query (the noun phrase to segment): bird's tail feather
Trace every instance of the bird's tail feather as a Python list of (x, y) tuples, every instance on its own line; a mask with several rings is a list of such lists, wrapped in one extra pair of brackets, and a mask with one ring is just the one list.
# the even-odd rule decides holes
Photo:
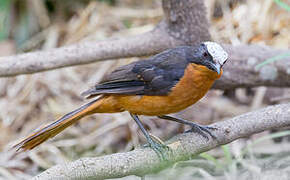
[(103, 98), (99, 98), (92, 101), (69, 113), (65, 115), (59, 119), (35, 132), (14, 146), (12, 147), (17, 149), (16, 150), (16, 151), (23, 150), (23, 151), (30, 150), (42, 143), (48, 139), (55, 136), (66, 128), (70, 126), (75, 123), (83, 117), (94, 112), (102, 102), (100, 100)]

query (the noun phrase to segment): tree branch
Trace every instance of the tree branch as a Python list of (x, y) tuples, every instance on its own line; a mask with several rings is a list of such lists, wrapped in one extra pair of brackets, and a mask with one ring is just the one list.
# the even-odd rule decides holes
[[(205, 16), (205, 8), (202, 0), (163, 0), (164, 19), (157, 25), (155, 29), (147, 33), (136, 36), (123, 39), (114, 39), (98, 42), (84, 42), (77, 44), (45, 51), (34, 52), (13, 56), (0, 58), (0, 77), (13, 76), (21, 74), (28, 74), (71, 66), (91, 63), (104, 60), (137, 56), (151, 55), (179, 45), (192, 45), (210, 39), (207, 20)], [(241, 45), (236, 47), (229, 45), (224, 45), (229, 55), (229, 62), (225, 65), (224, 74), (220, 80), (215, 83), (214, 88), (223, 89), (230, 89), (238, 87), (272, 86), (285, 87), (290, 87), (290, 57), (284, 59), (276, 62), (269, 66), (265, 66), (258, 70), (254, 67), (268, 58), (286, 53), (290, 54), (290, 50), (276, 50), (269, 47), (263, 47), (252, 45)]]
[(173, 46), (172, 43), (173, 43), (172, 39), (168, 37), (164, 31), (161, 32), (159, 28), (152, 31), (138, 36), (123, 39), (119, 39), (96, 42), (84, 42), (69, 46), (54, 49), (46, 51), (31, 52), (14, 56), (4, 57), (0, 57), (0, 77), (13, 76), (23, 74), (28, 74), (71, 66), (86, 64), (103, 60), (147, 55), (156, 53), (161, 51), (169, 46)]
[(21, 74), (28, 74), (71, 66), (91, 63), (104, 60), (137, 56), (151, 55), (176, 46), (188, 44), (189, 45), (197, 44), (202, 41), (209, 40), (210, 36), (208, 30), (208, 23), (205, 16), (205, 8), (203, 4), (203, 0), (163, 0), (164, 20), (159, 23), (154, 30), (138, 36), (121, 39), (109, 40), (98, 42), (84, 42), (69, 46), (54, 49), (46, 51), (33, 52), (19, 55), (0, 58), (0, 77), (13, 76)]
[(118, 153), (101, 157), (89, 158), (83, 158), (76, 161), (60, 165), (57, 165), (45, 171), (39, 175), (33, 178), (34, 180), (43, 179), (99, 179), (123, 177), (130, 175), (135, 175), (142, 176), (146, 174), (155, 172), (164, 168), (180, 160), (186, 160), (199, 153), (207, 151), (216, 147), (233, 141), (239, 138), (246, 137), (251, 135), (268, 129), (285, 127), (290, 125), (290, 104), (284, 104), (280, 105), (270, 106), (260, 110), (244, 114), (231, 119), (213, 124), (212, 126), (219, 129), (213, 132), (217, 139), (215, 140), (211, 139), (207, 140), (201, 136), (194, 133), (181, 134), (176, 136), (168, 142), (168, 146), (173, 150), (167, 154), (168, 161), (164, 162), (160, 162), (155, 152), (149, 148), (139, 149), (124, 153)]
[(214, 88), (223, 89), (231, 89), (239, 87), (250, 87), (265, 86), (286, 87), (290, 87), (290, 56), (284, 57), (284, 58), (270, 64), (257, 69), (256, 66), (261, 63), (265, 61), (266, 59), (284, 54), (290, 54), (290, 50), (280, 50), (265, 46), (264, 47), (255, 45), (238, 45), (240, 46), (223, 45), (225, 49), (229, 54), (229, 58), (228, 62), (224, 65), (224, 73), (221, 78), (214, 84)]

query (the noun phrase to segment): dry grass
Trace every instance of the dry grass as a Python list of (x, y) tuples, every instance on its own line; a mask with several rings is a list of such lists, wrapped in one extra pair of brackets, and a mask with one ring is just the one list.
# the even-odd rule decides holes
[[(30, 75), (26, 75), (8, 78), (1, 78), (0, 83), (0, 138), (0, 178), (19, 178), (26, 179), (55, 164), (87, 156), (96, 156), (110, 153), (130, 150), (144, 141), (136, 125), (130, 118), (127, 113), (115, 114), (99, 114), (86, 118), (76, 125), (68, 129), (53, 139), (30, 152), (13, 157), (6, 150), (13, 144), (43, 123), (47, 123), (81, 105), (84, 101), (78, 94), (102, 79), (104, 74), (119, 66), (140, 58), (129, 58), (116, 61), (106, 61), (88, 65), (57, 70)], [(34, 24), (41, 30), (31, 36), (20, 45), (20, 51), (26, 51), (38, 49), (43, 50), (82, 41), (94, 39), (101, 40), (111, 37), (125, 37), (145, 32), (153, 28), (162, 18), (161, 2), (148, 0), (140, 4), (133, 1), (118, 1), (114, 7), (96, 0), (69, 6), (65, 2), (62, 8), (72, 8), (73, 15), (65, 15), (61, 13), (56, 13), (52, 16), (44, 7), (42, 1), (31, 1), (33, 8), (38, 10), (29, 15), (30, 21), (35, 20)], [(281, 48), (289, 48), (290, 42), (290, 19), (289, 12), (279, 7), (271, 0), (246, 1), (229, 6), (225, 1), (217, 1), (221, 6), (222, 17), (212, 17), (215, 1), (206, 0), (207, 5), (212, 25), (211, 30), (214, 41), (236, 44), (243, 43), (252, 43), (265, 44)], [(270, 104), (290, 100), (283, 98), (273, 101), (275, 97), (282, 97), (286, 90), (267, 88), (263, 87), (249, 90), (241, 89), (223, 94), (221, 91), (211, 91), (202, 101), (185, 111), (184, 116), (203, 123), (208, 123), (230, 117)], [(170, 122), (154, 121), (147, 117), (142, 117), (147, 127), (151, 129), (152, 133), (162, 138), (166, 139), (183, 130), (183, 127)], [(3, 55), (16, 53), (14, 42), (7, 41), (0, 44), (0, 48), (8, 48)], [(233, 154), (238, 154), (241, 150), (241, 143), (233, 143)], [(218, 158), (220, 150), (215, 150), (213, 154)], [(272, 141), (267, 141), (270, 145), (274, 146)], [(270, 153), (281, 152), (282, 149)], [(137, 132), (141, 136), (136, 136)], [(206, 172), (201, 171), (206, 176)]]

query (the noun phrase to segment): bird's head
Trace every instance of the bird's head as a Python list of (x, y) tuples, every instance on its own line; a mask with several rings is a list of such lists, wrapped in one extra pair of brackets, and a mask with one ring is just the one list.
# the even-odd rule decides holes
[(205, 66), (209, 69), (213, 71), (217, 72), (218, 75), (220, 75), (222, 66), (225, 64), (228, 58), (228, 55), (222, 47), (218, 43), (207, 41), (209, 42), (204, 42), (199, 45), (195, 51), (194, 56), (194, 60), (193, 58), (194, 63)]

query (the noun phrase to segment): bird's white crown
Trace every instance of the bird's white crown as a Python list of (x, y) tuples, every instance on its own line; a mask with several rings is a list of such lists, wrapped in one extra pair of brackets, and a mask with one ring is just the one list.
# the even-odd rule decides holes
[(205, 44), (210, 55), (213, 57), (214, 61), (218, 62), (221, 65), (223, 65), (226, 61), (228, 59), (228, 55), (222, 47), (217, 43), (208, 41), (203, 43), (204, 44)]

